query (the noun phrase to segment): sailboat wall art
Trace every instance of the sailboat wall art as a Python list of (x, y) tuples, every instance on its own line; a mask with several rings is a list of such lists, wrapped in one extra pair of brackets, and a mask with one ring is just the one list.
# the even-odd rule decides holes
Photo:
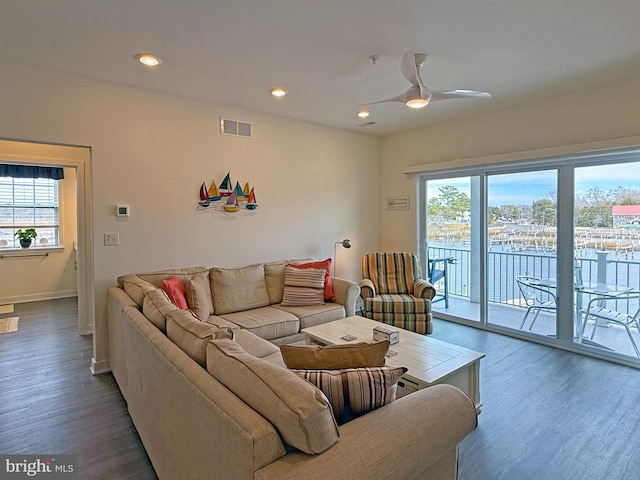
[(224, 211), (232, 213), (239, 211), (239, 206), (236, 191), (232, 192), (227, 201), (223, 207)]
[(241, 187), (239, 182), (236, 182), (236, 186), (234, 192), (236, 195), (238, 199), (238, 201), (244, 201), (245, 199), (245, 195), (243, 190)]
[(203, 182), (200, 188), (199, 197), (200, 197), (199, 202), (199, 206), (205, 208), (209, 206), (210, 204), (209, 194), (208, 193), (205, 182)]
[(250, 191), (246, 205), (247, 210), (254, 210), (258, 208), (258, 204), (257, 203), (255, 194), (254, 189), (255, 188), (251, 187)]
[(214, 180), (208, 190), (208, 195), (210, 202), (213, 202), (221, 200), (221, 196), (219, 191), (217, 187), (216, 188), (215, 180)]
[(222, 197), (223, 196), (230, 196), (234, 189), (233, 189), (230, 177), (230, 172), (228, 172), (219, 187), (219, 191)]
[(240, 183), (240, 181), (232, 182), (230, 170), (225, 176), (218, 188), (214, 178), (207, 189), (207, 181), (202, 183), (199, 190), (199, 199), (197, 209), (206, 209), (210, 211), (218, 211), (224, 214), (235, 213), (242, 211), (249, 213), (258, 209), (254, 187), (250, 186), (249, 182)]

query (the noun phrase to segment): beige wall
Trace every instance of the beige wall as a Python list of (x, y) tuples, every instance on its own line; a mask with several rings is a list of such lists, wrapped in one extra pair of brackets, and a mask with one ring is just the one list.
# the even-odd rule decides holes
[[(380, 245), (380, 212), (378, 199), (380, 138), (286, 119), (119, 86), (16, 65), (0, 63), (0, 133), (4, 138), (87, 146), (91, 148), (96, 292), (96, 362), (106, 359), (105, 290), (120, 274), (189, 265), (234, 266), (288, 257), (308, 256), (320, 259), (332, 256), (334, 242), (347, 237), (353, 241), (353, 249), (339, 251), (338, 275), (358, 281), (360, 256)], [(233, 178), (254, 184), (260, 208), (253, 214), (224, 215), (217, 212), (196, 210), (198, 189), (203, 180), (220, 182), (229, 169)], [(250, 140), (219, 135), (220, 116), (253, 123), (254, 138)], [(104, 247), (104, 232), (119, 232), (120, 246)], [(115, 218), (115, 204), (130, 204), (130, 218)]]
[[(561, 152), (560, 147), (616, 139), (622, 139), (609, 143), (621, 145), (628, 144), (624, 137), (640, 136), (640, 80), (636, 78), (617, 81), (504, 109), (492, 111), (485, 114), (383, 137), (381, 176), (384, 180), (381, 191), (381, 197), (411, 195), (411, 212), (381, 210), (382, 250), (403, 250), (416, 251), (416, 180), (403, 173), (403, 169), (411, 166), (435, 164), (440, 168), (473, 163), (457, 159), (477, 158), (476, 162), (482, 162), (484, 157), (505, 154), (503, 159), (518, 158), (517, 152), (542, 149)], [(638, 143), (637, 138), (628, 141)]]
[[(65, 178), (59, 182), (60, 214), (60, 245), (64, 247), (64, 251), (51, 251), (48, 257), (30, 257), (24, 258), (8, 257), (0, 260), (0, 304), (15, 303), (47, 299), (67, 297), (76, 295), (76, 279), (74, 242), (77, 238), (76, 221), (76, 179), (75, 170), (71, 168), (64, 168)], [(3, 148), (0, 144), (0, 161), (2, 157)], [(37, 237), (33, 244), (39, 243)], [(38, 253), (36, 250), (26, 253)]]

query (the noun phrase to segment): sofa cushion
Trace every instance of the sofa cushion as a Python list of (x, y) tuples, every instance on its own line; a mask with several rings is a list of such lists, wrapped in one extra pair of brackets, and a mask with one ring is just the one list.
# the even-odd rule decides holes
[(307, 268), (301, 269), (288, 265), (285, 268), (285, 281), (281, 305), (286, 306), (300, 306), (324, 304), (324, 281), (326, 269), (322, 268)]
[(291, 263), (291, 266), (298, 268), (325, 268), (324, 291), (324, 299), (327, 301), (335, 301), (336, 297), (334, 293), (333, 288), (331, 273), (331, 258), (328, 258), (322, 261), (318, 261), (302, 263)]
[(282, 345), (280, 349), (286, 366), (291, 369), (343, 369), (369, 367), (380, 367), (385, 365), (385, 357), (390, 344), (388, 340), (376, 342), (360, 342), (356, 343), (321, 346), (317, 345)]
[[(182, 280), (183, 284), (195, 277), (199, 277), (204, 281), (205, 285), (209, 285), (209, 269), (205, 267), (187, 267), (179, 269), (171, 269), (160, 271), (144, 273), (139, 273), (138, 276), (142, 279), (147, 281), (160, 289), (163, 280), (175, 275)], [(210, 314), (214, 314), (213, 307), (213, 302), (211, 296), (210, 288), (207, 288), (207, 300)]]
[(276, 264), (264, 264), (266, 285), (270, 301), (270, 304), (280, 303), (282, 300), (282, 296), (284, 285), (284, 271), (287, 264), (284, 262)]
[[(281, 355), (278, 347), (270, 342), (246, 330), (240, 329), (234, 329), (234, 341), (239, 345), (249, 354), (258, 358), (264, 358), (274, 354)], [(284, 361), (280, 362), (284, 365)]]
[(201, 321), (206, 321), (210, 314), (210, 308), (207, 296), (207, 292), (210, 288), (209, 284), (205, 283), (205, 279), (201, 276), (197, 276), (192, 278), (185, 283), (185, 295), (188, 306)]
[(345, 317), (345, 310), (343, 305), (336, 303), (324, 303), (324, 304), (308, 306), (290, 306), (274, 305), (271, 307), (279, 309), (292, 314), (300, 319), (300, 329), (306, 328), (331, 321), (341, 319)]
[(262, 263), (241, 268), (231, 269), (211, 268), (211, 290), (213, 295), (214, 311), (219, 315), (261, 307), (269, 305), (269, 297), (266, 286), (264, 268)]
[(329, 404), (324, 394), (318, 389), (289, 370), (248, 354), (234, 341), (227, 339), (217, 339), (210, 342), (207, 347), (207, 369), (211, 374), (245, 402), (272, 423), (279, 432), (286, 443), (308, 454), (315, 454), (323, 452), (338, 441), (339, 432)]
[(163, 290), (154, 287), (150, 290), (146, 291), (143, 301), (142, 312), (150, 321), (164, 333), (166, 333), (166, 315), (175, 310), (177, 310), (177, 306), (173, 303), (170, 300)]
[[(185, 283), (195, 277), (201, 277), (204, 281), (205, 285), (209, 286), (209, 269), (206, 267), (184, 267), (165, 270), (160, 270), (153, 272), (139, 273), (135, 275), (126, 275), (118, 278), (118, 284), (124, 289), (126, 281), (132, 282), (136, 276), (138, 280), (142, 280), (158, 288), (162, 288), (162, 281), (174, 275)], [(207, 300), (209, 308), (209, 313), (213, 315), (213, 301), (211, 297), (211, 288), (206, 288)], [(136, 297), (125, 289), (129, 296), (134, 299), (139, 306), (142, 306), (142, 301), (144, 298), (144, 292), (140, 292)]]
[(174, 275), (169, 278), (162, 281), (162, 290), (164, 290), (170, 300), (180, 309), (187, 309), (188, 307), (186, 299), (184, 286), (181, 281), (178, 277)]
[(124, 290), (136, 303), (140, 307), (142, 307), (145, 294), (148, 291), (157, 288), (153, 284), (145, 280), (134, 274), (130, 274), (119, 278), (119, 282)]
[(292, 263), (304, 263), (312, 260), (307, 258), (308, 259), (288, 260), (283, 260), (271, 262), (264, 264), (265, 277), (266, 285), (270, 301), (270, 304), (276, 304), (281, 302), (284, 285), (284, 273), (286, 265)]
[(325, 393), (332, 406), (334, 415), (339, 424), (392, 402), (396, 399), (397, 383), (407, 370), (403, 367), (373, 367), (371, 368), (362, 368), (338, 370), (291, 370), (296, 374), (317, 386)]
[(268, 306), (245, 311), (227, 314), (220, 316), (224, 319), (252, 332), (262, 338), (268, 340), (279, 338), (298, 333), (300, 328), (300, 321), (295, 315), (273, 307)]
[(202, 366), (206, 366), (206, 348), (209, 341), (213, 338), (215, 338), (216, 332), (220, 330), (217, 326), (198, 320), (190, 310), (176, 310), (167, 314), (166, 321), (166, 332), (169, 339), (194, 360)]
[(214, 315), (210, 315), (205, 322), (216, 326), (219, 328), (228, 328), (226, 327), (240, 329), (240, 326), (234, 323), (224, 319), (221, 317)]

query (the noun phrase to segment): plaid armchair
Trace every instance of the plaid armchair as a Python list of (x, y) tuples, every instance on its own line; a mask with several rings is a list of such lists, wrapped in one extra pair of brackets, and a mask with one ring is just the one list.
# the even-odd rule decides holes
[(368, 318), (419, 333), (426, 334), (432, 333), (431, 299), (435, 296), (435, 289), (428, 281), (421, 279), (420, 267), (416, 255), (409, 253), (371, 253), (364, 256), (362, 260), (362, 279), (360, 284), (364, 315)]

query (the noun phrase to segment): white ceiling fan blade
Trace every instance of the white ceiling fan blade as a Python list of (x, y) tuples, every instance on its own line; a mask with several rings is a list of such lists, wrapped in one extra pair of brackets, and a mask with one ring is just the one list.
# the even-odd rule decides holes
[(409, 82), (415, 86), (419, 86), (423, 84), (422, 80), (419, 73), (419, 69), (424, 63), (426, 59), (426, 54), (416, 54), (412, 51), (408, 51), (403, 56), (401, 60), (401, 72)]
[(407, 104), (408, 101), (412, 99), (421, 99), (425, 101), (424, 105), (421, 105), (421, 107), (427, 105), (431, 99), (431, 92), (427, 88), (422, 85), (417, 86), (412, 86), (406, 91), (400, 95), (387, 99), (375, 102), (364, 104), (358, 105), (358, 107), (371, 105), (389, 102), (401, 102)]
[(362, 104), (356, 105), (359, 107), (367, 106), (377, 104), (391, 102), (404, 102), (404, 99), (406, 95), (406, 93), (402, 94), (394, 97), (379, 101)]
[(439, 100), (459, 98), (478, 98), (491, 99), (492, 95), (489, 92), (469, 90), (459, 89), (458, 90), (438, 91), (431, 91), (432, 96), (431, 101), (435, 101)]

